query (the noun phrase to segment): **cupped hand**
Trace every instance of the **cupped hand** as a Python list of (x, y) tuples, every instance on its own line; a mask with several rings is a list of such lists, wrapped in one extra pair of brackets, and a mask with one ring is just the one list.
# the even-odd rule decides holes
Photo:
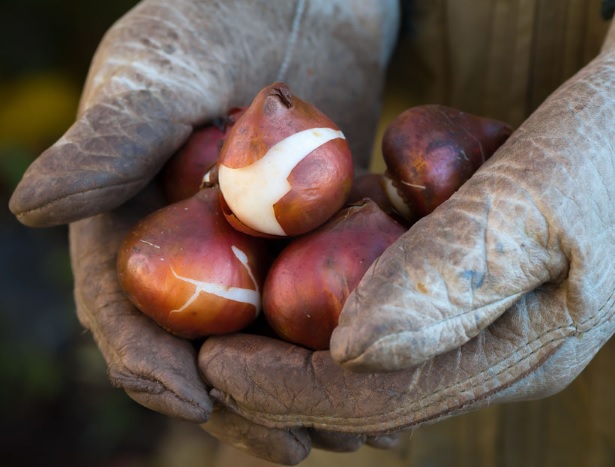
[(331, 341), (331, 352), (314, 352), (264, 337), (243, 335), (209, 339), (200, 350), (199, 367), (213, 388), (211, 395), (239, 416), (267, 427), (381, 435), (405, 430), (491, 404), (544, 397), (563, 389), (581, 372), (615, 330), (615, 138), (611, 129), (615, 116), (615, 102), (612, 91), (615, 81), (615, 36), (611, 30), (610, 40), (596, 59), (554, 93), (453, 197), (412, 227), (374, 263), (347, 302)]
[(168, 158), (184, 143), (194, 128), (225, 114), (232, 107), (248, 105), (261, 88), (276, 81), (285, 81), (295, 94), (319, 107), (339, 125), (346, 135), (358, 165), (366, 166), (377, 120), (384, 72), (397, 32), (398, 13), (396, 0), (359, 2), (301, 0), (286, 2), (231, 0), (144, 0), (117, 22), (104, 37), (92, 61), (75, 124), (31, 165), (11, 198), (10, 208), (23, 224), (39, 227), (70, 223), (71, 258), (75, 277), (75, 295), (80, 322), (92, 333), (107, 362), (111, 381), (145, 406), (174, 417), (199, 423), (211, 418), (205, 429), (272, 460), (289, 462), (310, 447), (313, 437), (295, 437), (297, 451), (285, 450), (278, 455), (262, 440), (293, 437), (288, 431), (261, 428), (220, 409), (215, 412), (197, 367), (194, 344), (169, 335), (129, 304), (118, 283), (115, 264), (117, 248), (125, 232), (138, 218), (162, 204), (147, 188)]
[(192, 342), (172, 336), (134, 307), (126, 298), (118, 281), (115, 267), (118, 248), (128, 230), (137, 220), (161, 205), (162, 199), (158, 190), (151, 186), (121, 207), (110, 212), (96, 215), (70, 225), (71, 247), (71, 258), (75, 275), (75, 297), (79, 319), (84, 326), (91, 331), (108, 365), (108, 377), (113, 385), (123, 389), (133, 399), (146, 407), (174, 418), (202, 424), (202, 428), (217, 439), (258, 457), (281, 464), (296, 464), (306, 457), (313, 447), (341, 452), (354, 451), (365, 443), (383, 448), (394, 445), (396, 437), (381, 436), (371, 437), (361, 434), (351, 434), (314, 430), (270, 428), (254, 423), (211, 401), (208, 392), (211, 388), (206, 385), (197, 366), (197, 350)]

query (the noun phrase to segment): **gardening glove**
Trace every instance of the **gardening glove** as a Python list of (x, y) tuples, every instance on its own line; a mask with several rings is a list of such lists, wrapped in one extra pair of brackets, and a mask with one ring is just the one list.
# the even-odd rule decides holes
[(200, 350), (199, 365), (212, 388), (211, 396), (239, 416), (263, 426), (294, 431), (315, 429), (374, 435), (394, 433), (493, 404), (546, 397), (568, 386), (615, 331), (615, 134), (612, 129), (615, 118), (615, 32), (613, 27), (600, 55), (552, 94), (460, 190), (430, 215), (416, 223), (373, 264), (346, 303), (331, 341), (331, 351), (314, 352), (262, 336), (238, 335), (208, 339)]
[(172, 336), (136, 309), (127, 300), (118, 282), (116, 270), (116, 256), (119, 246), (128, 230), (137, 220), (160, 205), (160, 194), (152, 186), (120, 207), (108, 213), (98, 215), (70, 224), (71, 258), (75, 275), (75, 296), (80, 322), (91, 331), (108, 365), (109, 378), (115, 386), (123, 388), (130, 397), (145, 406), (172, 417), (198, 423), (211, 435), (257, 457), (281, 464), (295, 464), (306, 457), (313, 447), (341, 452), (354, 451), (365, 443), (382, 448), (394, 446), (396, 436), (372, 436), (299, 430), (273, 429), (261, 426), (225, 410), (222, 406), (214, 407), (208, 396), (208, 390), (197, 370), (197, 356), (192, 342)]
[[(399, 14), (396, 0), (348, 2), (344, 0), (271, 2), (267, 1), (144, 0), (109, 29), (95, 55), (85, 85), (76, 122), (57, 143), (42, 154), (27, 171), (10, 200), (10, 208), (23, 223), (34, 227), (70, 223), (71, 262), (75, 278), (75, 297), (80, 321), (92, 334), (108, 364), (109, 380), (143, 405), (167, 415), (194, 422), (205, 422), (214, 410), (197, 368), (195, 344), (169, 335), (129, 304), (119, 285), (116, 272), (116, 253), (122, 238), (135, 221), (163, 204), (151, 182), (170, 155), (182, 145), (194, 128), (224, 114), (232, 107), (248, 105), (261, 88), (276, 81), (286, 81), (296, 95), (316, 105), (333, 119), (345, 133), (358, 166), (367, 166), (379, 111), (379, 103), (385, 67), (394, 46)], [(204, 427), (218, 436), (252, 451), (267, 448), (262, 455), (271, 460), (289, 462), (305, 455), (312, 444), (339, 450), (357, 449), (357, 436), (344, 443), (339, 436), (294, 436), (289, 431), (263, 429), (219, 409)], [(295, 438), (298, 455), (294, 457), (286, 450), (278, 457), (264, 441)]]

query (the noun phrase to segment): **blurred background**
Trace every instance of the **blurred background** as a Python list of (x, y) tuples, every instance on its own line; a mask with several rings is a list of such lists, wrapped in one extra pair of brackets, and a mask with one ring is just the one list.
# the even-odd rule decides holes
[[(108, 27), (135, 4), (137, 0), (108, 0), (104, 2), (85, 2), (81, 0), (0, 0), (0, 221), (0, 434), (0, 467), (36, 466), (147, 467), (238, 465), (225, 460), (228, 452), (221, 449), (196, 426), (167, 419), (138, 405), (108, 382), (104, 362), (90, 335), (78, 323), (74, 307), (66, 228), (31, 229), (20, 225), (8, 211), (8, 198), (29, 163), (60, 136), (74, 120), (80, 92), (93, 52)], [(474, 465), (472, 459), (489, 466), (550, 465), (591, 465), (615, 466), (615, 405), (600, 403), (612, 398), (612, 376), (615, 372), (615, 360), (603, 357), (615, 351), (615, 340), (591, 362), (591, 371), (584, 372), (566, 391), (546, 400), (493, 407), (416, 430), (396, 452), (396, 461), (386, 467), (417, 465)], [(375, 451), (366, 448), (353, 455), (339, 455), (337, 465), (355, 465), (360, 456), (365, 465), (382, 465)], [(322, 466), (323, 451), (315, 451), (301, 466)], [(256, 466), (251, 458), (245, 456), (242, 467)], [(525, 446), (523, 458), (517, 447)], [(390, 113), (402, 110), (396, 107)]]
[(75, 0), (1, 0), (0, 5), (0, 226), (0, 431), (0, 466), (190, 466), (202, 459), (209, 441), (197, 427), (170, 421), (141, 407), (109, 384), (104, 363), (89, 334), (83, 331), (76, 317), (72, 296), (72, 279), (68, 257), (66, 228), (30, 229), (18, 223), (7, 209), (9, 196), (25, 169), (34, 158), (55, 141), (74, 120), (80, 92), (92, 54), (107, 28), (135, 4), (135, 0), (108, 0), (104, 2), (86, 2)]

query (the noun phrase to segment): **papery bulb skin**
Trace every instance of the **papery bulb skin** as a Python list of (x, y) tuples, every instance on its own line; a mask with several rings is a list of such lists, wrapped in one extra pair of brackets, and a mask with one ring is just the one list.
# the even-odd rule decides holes
[(383, 174), (382, 184), (384, 193), (388, 200), (392, 209), (400, 218), (404, 219), (407, 223), (412, 224), (419, 219), (419, 215), (413, 207), (412, 202), (402, 198), (401, 194), (396, 185), (389, 172), (388, 171)]
[(438, 206), (445, 201), (468, 180), (481, 165), (508, 139), (514, 129), (507, 123), (466, 113), (453, 108), (440, 105), (423, 105), (410, 108), (397, 116), (386, 128), (382, 142), (382, 150), (388, 175), (411, 216), (420, 218), (430, 213)]
[(347, 205), (349, 205), (361, 202), (364, 198), (368, 198), (375, 202), (381, 209), (401, 223), (409, 227), (408, 220), (411, 216), (400, 216), (393, 201), (395, 198), (390, 196), (390, 181), (385, 174), (379, 173), (365, 173), (354, 178), (350, 194), (347, 200)]
[(371, 199), (363, 199), (361, 203), (343, 208), (326, 223), (314, 231), (293, 239), (285, 249), (277, 256), (267, 274), (263, 290), (263, 313), (271, 328), (284, 340), (315, 350), (328, 349), (331, 335), (338, 322), (340, 313), (347, 298), (357, 285), (371, 264), (398, 238), (408, 230), (385, 213)]
[(239, 232), (231, 227), (220, 210), (218, 188), (206, 188), (189, 198), (164, 207), (140, 220), (128, 233), (119, 250), (117, 264), (119, 281), (130, 301), (139, 309), (171, 333), (189, 339), (216, 334), (223, 334), (241, 330), (255, 320), (261, 309), (261, 291), (265, 270), (268, 260), (265, 256), (267, 250), (262, 240)]
[(322, 224), (343, 206), (350, 192), (353, 176), (353, 162), (349, 146), (342, 131), (327, 116), (314, 106), (293, 95), (285, 83), (274, 83), (260, 91), (239, 121), (231, 129), (221, 149), (218, 166), (218, 179), (223, 199), (222, 203), (225, 213), (234, 227), (251, 234), (273, 237), (296, 236), (312, 230)]
[(215, 180), (209, 180), (206, 176), (211, 169), (217, 164), (219, 153), (223, 142), (230, 129), (245, 111), (245, 107), (231, 108), (223, 117), (214, 120), (205, 126), (195, 129), (188, 139), (176, 153), (170, 158), (161, 171), (162, 186), (168, 203), (176, 202), (190, 197), (206, 186), (215, 184)]

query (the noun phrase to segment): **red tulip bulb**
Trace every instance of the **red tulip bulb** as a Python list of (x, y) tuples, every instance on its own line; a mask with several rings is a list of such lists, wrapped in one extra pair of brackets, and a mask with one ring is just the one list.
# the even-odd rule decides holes
[(183, 146), (172, 156), (162, 170), (162, 184), (167, 200), (171, 203), (191, 197), (210, 182), (206, 177), (210, 173), (210, 169), (217, 163), (220, 150), (225, 137), (232, 126), (245, 111), (245, 108), (233, 108), (223, 117), (216, 119), (209, 124), (200, 128), (195, 129)]
[(295, 239), (276, 257), (266, 277), (263, 289), (263, 312), (272, 329), (283, 339), (313, 349), (328, 349), (331, 335), (338, 322), (340, 313), (347, 298), (357, 285), (369, 267), (406, 229), (383, 211), (371, 200), (365, 199), (362, 203), (344, 208), (317, 230)]
[[(398, 198), (393, 193), (391, 202), (398, 206), (401, 215), (422, 217), (430, 213), (459, 189), (488, 158), (505, 142), (512, 132), (512, 127), (506, 123), (473, 115), (451, 108), (439, 105), (424, 105), (410, 108), (398, 115), (387, 127), (383, 136), (382, 149), (388, 175), (397, 192)], [(405, 206), (400, 204), (400, 198)]]
[(261, 287), (264, 274), (262, 240), (239, 232), (229, 225), (220, 209), (218, 188), (205, 188), (190, 198), (164, 207), (141, 220), (128, 234), (120, 247), (117, 264), (120, 283), (130, 300), (143, 312), (173, 334), (187, 338), (238, 331), (254, 321), (261, 308)]
[(361, 202), (365, 198), (369, 198), (388, 214), (394, 217), (399, 221), (405, 222), (406, 216), (399, 216), (396, 206), (390, 196), (389, 180), (383, 173), (365, 173), (355, 178), (352, 187), (351, 192), (346, 204), (353, 204)]
[(303, 234), (321, 225), (343, 206), (351, 189), (353, 174), (353, 163), (349, 147), (343, 133), (328, 117), (314, 106), (292, 95), (290, 89), (284, 83), (275, 83), (260, 91), (239, 121), (231, 129), (220, 153), (218, 168), (218, 178), (225, 212), (233, 226), (243, 231), (256, 235), (279, 237)]

